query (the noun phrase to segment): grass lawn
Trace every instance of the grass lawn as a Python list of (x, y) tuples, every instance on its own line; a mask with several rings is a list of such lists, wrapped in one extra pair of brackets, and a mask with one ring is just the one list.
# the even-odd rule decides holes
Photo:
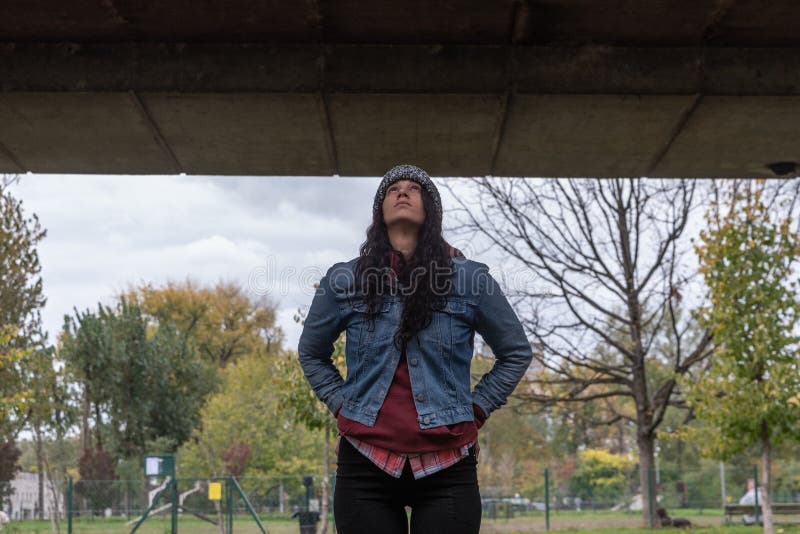
[[(550, 513), (550, 527), (553, 532), (566, 533), (639, 534), (654, 531), (642, 528), (643, 520), (640, 512), (610, 511), (585, 511), (564, 510)], [(762, 530), (753, 526), (745, 526), (740, 523), (742, 517), (734, 517), (734, 522), (730, 525), (724, 525), (724, 516), (721, 509), (674, 509), (669, 511), (671, 516), (689, 519), (694, 527), (690, 531), (694, 533), (745, 534), (758, 534)], [(545, 512), (531, 512), (523, 514), (518, 514), (511, 518), (500, 518), (492, 519), (484, 516), (481, 531), (514, 534), (533, 532), (546, 532)], [(795, 524), (787, 525), (776, 525), (776, 532), (783, 534), (800, 534), (800, 516), (777, 516), (776, 519)], [(658, 532), (683, 532), (683, 530), (669, 528)]]
[[(98, 519), (91, 520), (73, 520), (73, 533), (78, 534), (86, 533), (95, 534), (128, 534), (133, 527), (127, 525), (127, 520), (123, 518)], [(27, 521), (13, 521), (0, 531), (1, 534), (17, 534), (38, 533), (42, 534), (52, 532), (50, 521), (25, 520)], [(180, 518), (177, 531), (181, 534), (219, 534), (219, 526), (193, 518)], [(147, 519), (137, 530), (137, 534), (169, 534), (171, 525), (170, 517), (156, 516)], [(298, 523), (296, 519), (291, 520), (287, 519), (271, 520), (261, 519), (269, 534), (295, 534), (299, 532)], [(234, 533), (239, 534), (261, 534), (253, 519), (248, 516), (235, 517), (234, 524)], [(63, 519), (60, 523), (60, 533), (67, 533), (67, 521)]]
[[(640, 515), (627, 512), (567, 512), (551, 513), (550, 523), (551, 531), (561, 534), (653, 534), (653, 530), (641, 528), (642, 520)], [(682, 510), (670, 513), (675, 517), (684, 517), (690, 519), (695, 527), (690, 530), (693, 534), (760, 534), (761, 527), (737, 525), (723, 525), (722, 511), (702, 511)], [(545, 532), (545, 520), (543, 512), (504, 519), (483, 518), (481, 532), (493, 533), (516, 534), (535, 532)], [(127, 520), (123, 518), (98, 518), (94, 519), (78, 519), (73, 522), (73, 533), (106, 534), (128, 534), (132, 527), (126, 525)], [(31, 521), (13, 522), (0, 531), (1, 534), (32, 533), (48, 533), (52, 531), (49, 521)], [(195, 518), (180, 517), (178, 529), (181, 534), (219, 534), (219, 527)], [(262, 520), (269, 534), (297, 534), (299, 530), (297, 519), (273, 516)], [(170, 534), (170, 516), (157, 516), (148, 519), (136, 532), (143, 534)], [(255, 523), (249, 516), (237, 516), (234, 522), (234, 533), (239, 534), (261, 534)], [(776, 526), (776, 534), (800, 534), (800, 524)], [(679, 529), (660, 529), (655, 532), (687, 532)], [(66, 521), (61, 521), (61, 533), (67, 533)]]

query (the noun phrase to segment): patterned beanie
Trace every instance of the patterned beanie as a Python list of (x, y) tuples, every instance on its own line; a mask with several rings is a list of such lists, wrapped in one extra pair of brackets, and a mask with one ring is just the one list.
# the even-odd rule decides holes
[(385, 174), (377, 190), (374, 201), (373, 210), (374, 215), (382, 213), (382, 206), (387, 190), (391, 184), (404, 179), (413, 181), (421, 185), (428, 192), (432, 199), (436, 209), (435, 215), (441, 222), (442, 214), (442, 209), (440, 196), (437, 188), (427, 173), (422, 169), (413, 165), (403, 164), (394, 167)]

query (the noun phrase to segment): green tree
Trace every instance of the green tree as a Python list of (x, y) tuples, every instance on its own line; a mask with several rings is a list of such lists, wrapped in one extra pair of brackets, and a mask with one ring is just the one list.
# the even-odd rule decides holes
[[(293, 352), (288, 352), (278, 359), (274, 379), (276, 388), (280, 393), (281, 404), (284, 408), (284, 416), (294, 423), (303, 425), (311, 431), (324, 431), (323, 452), (323, 476), (321, 492), (321, 522), (318, 530), (319, 534), (324, 534), (328, 527), (331, 456), (331, 440), (336, 430), (336, 419), (332, 417), (328, 409), (316, 396), (306, 380), (298, 361), (297, 354)], [(344, 331), (335, 342), (332, 357), (334, 364), (342, 375), (346, 377), (346, 361), (345, 356), (346, 334)], [(293, 319), (303, 325), (305, 316), (299, 309)]]
[[(27, 427), (32, 435), (35, 446), (36, 466), (35, 471), (38, 475), (38, 502), (45, 503), (45, 476), (50, 481), (51, 489), (63, 473), (52, 469), (48, 452), (45, 445), (49, 436), (61, 441), (73, 425), (77, 414), (69, 388), (68, 379), (65, 366), (61, 364), (56, 366), (54, 347), (44, 347), (33, 351), (26, 360), (23, 369), (24, 380), (31, 394), (27, 402)], [(38, 519), (44, 519), (44, 506), (38, 506)], [(52, 520), (57, 522), (59, 514), (53, 514)], [(58, 507), (58, 499), (53, 499), (54, 507)]]
[(39, 332), (40, 322), (40, 311), (46, 301), (44, 295), (37, 246), (46, 235), (46, 231), (41, 226), (36, 214), (25, 216), (22, 202), (11, 195), (7, 187), (15, 180), (2, 179), (0, 183), (0, 325), (15, 325), (24, 336), (33, 336)]
[[(177, 445), (188, 439), (199, 419), (199, 411), (204, 399), (217, 383), (215, 366), (198, 358), (191, 342), (170, 323), (151, 324), (138, 305), (122, 298), (112, 307), (99, 305), (97, 312), (76, 312), (74, 317), (66, 317), (61, 339), (63, 357), (82, 386), (83, 404), (83, 434), (89, 436), (89, 421), (93, 418), (95, 447), (91, 446), (90, 439), (84, 439), (83, 450), (104, 449), (112, 450), (119, 459), (142, 454), (146, 441), (161, 437), (169, 438)], [(107, 437), (112, 443), (103, 445)]]
[(2, 178), (0, 184), (0, 443), (15, 438), (25, 423), (26, 399), (30, 398), (30, 390), (26, 386), (23, 369), (33, 347), (42, 340), (40, 312), (45, 303), (37, 245), (46, 235), (46, 230), (42, 229), (36, 214), (26, 216), (22, 202), (11, 195), (8, 188), (16, 179)]
[(10, 325), (0, 325), (0, 443), (13, 441), (21, 428), (26, 405), (31, 396), (30, 390), (26, 388), (22, 378), (22, 365), (30, 351), (15, 346), (14, 340), (15, 336), (11, 332), (15, 329)]
[[(232, 475), (248, 478), (248, 486), (258, 495), (266, 495), (283, 485), (276, 478), (313, 472), (318, 469), (319, 432), (310, 432), (301, 425), (294, 424), (284, 413), (273, 380), (278, 355), (271, 353), (265, 358), (256, 354), (242, 356), (230, 362), (221, 370), (222, 386), (209, 397), (201, 412), (201, 420), (191, 439), (180, 448), (178, 469), (181, 476), (198, 477)], [(217, 512), (221, 519), (221, 508), (217, 505)]]
[(319, 433), (311, 433), (301, 425), (293, 424), (286, 414), (273, 380), (278, 356), (274, 354), (267, 359), (252, 355), (243, 357), (228, 365), (222, 372), (222, 386), (210, 396), (201, 411), (201, 422), (180, 450), (179, 467), (182, 476), (200, 476), (232, 474), (235, 469), (241, 476), (260, 480), (261, 490), (266, 490), (276, 476), (316, 472), (319, 468), (318, 461)]
[(707, 288), (708, 304), (700, 309), (699, 318), (714, 336), (715, 354), (707, 367), (685, 382), (689, 402), (703, 426), (692, 433), (707, 454), (724, 459), (751, 446), (759, 446), (762, 459), (764, 531), (771, 534), (773, 527), (769, 492), (772, 447), (787, 438), (800, 438), (800, 373), (798, 367), (798, 320), (800, 316), (797, 281), (793, 271), (800, 256), (800, 240), (790, 227), (791, 217), (778, 217), (765, 201), (765, 181), (734, 183), (721, 190), (717, 199), (706, 214), (707, 228), (701, 234), (696, 249)]

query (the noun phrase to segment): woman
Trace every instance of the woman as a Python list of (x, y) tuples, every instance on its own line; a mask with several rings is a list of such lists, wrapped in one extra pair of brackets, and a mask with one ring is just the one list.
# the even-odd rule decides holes
[[(442, 208), (438, 190), (425, 171), (412, 165), (400, 165), (389, 170), (378, 187), (373, 204), (373, 220), (358, 258), (333, 265), (322, 278), (305, 321), (298, 348), (299, 360), (313, 391), (336, 417), (340, 435), (334, 503), (335, 523), (340, 534), (408, 533), (406, 506), (411, 508), (411, 533), (461, 534), (478, 533), (480, 526), (481, 504), (476, 471), (478, 429), (489, 415), (503, 404), (525, 373), (533, 354), (520, 322), (485, 264), (468, 260), (442, 238)], [(479, 333), (493, 350), (497, 362), (470, 392), (470, 365), (475, 331)], [(346, 330), (346, 381), (332, 363), (333, 342)]]

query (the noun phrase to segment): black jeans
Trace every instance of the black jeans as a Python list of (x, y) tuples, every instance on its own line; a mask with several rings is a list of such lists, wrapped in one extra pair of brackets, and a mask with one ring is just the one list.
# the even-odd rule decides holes
[(334, 497), (334, 514), (337, 532), (341, 534), (408, 534), (409, 527), (405, 506), (411, 507), (411, 534), (476, 534), (480, 531), (481, 513), (481, 502), (474, 454), (464, 458), (452, 466), (418, 480), (414, 479), (408, 461), (400, 478), (395, 478), (381, 470), (357, 450), (343, 437), (340, 442)]

